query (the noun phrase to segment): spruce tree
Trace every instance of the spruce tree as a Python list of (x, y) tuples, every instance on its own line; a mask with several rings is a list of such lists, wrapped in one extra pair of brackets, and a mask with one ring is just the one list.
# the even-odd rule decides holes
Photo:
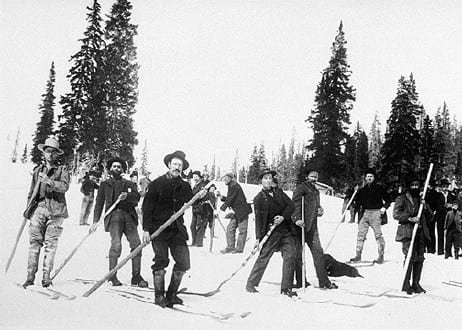
[(134, 160), (133, 151), (134, 147), (138, 142), (136, 138), (137, 134), (134, 130), (133, 125), (133, 117), (137, 109), (135, 109), (138, 99), (138, 77), (137, 50), (134, 42), (134, 38), (137, 34), (137, 26), (131, 23), (131, 14), (132, 6), (129, 0), (117, 0), (115, 4), (112, 6), (110, 14), (106, 22), (105, 33), (107, 41), (107, 46), (105, 50), (106, 59), (105, 63), (106, 85), (107, 129), (108, 147), (107, 151), (111, 154), (117, 154), (128, 161), (131, 166)]
[(142, 175), (146, 175), (146, 171), (148, 170), (148, 157), (147, 144), (147, 140), (145, 139), (141, 157), (141, 163), (140, 170)]
[(233, 160), (232, 166), (231, 167), (231, 171), (236, 179), (236, 181), (238, 177), (239, 161), (239, 149), (236, 149), (235, 156)]
[(329, 62), (329, 66), (323, 71), (321, 80), (317, 87), (315, 99), (315, 106), (308, 119), (312, 126), (313, 130), (313, 138), (307, 149), (312, 152), (312, 156), (308, 158), (306, 166), (319, 170), (320, 180), (335, 187), (341, 186), (345, 172), (345, 160), (342, 151), (342, 146), (345, 144), (348, 134), (346, 130), (350, 122), (350, 115), (355, 99), (355, 90), (349, 83), (351, 72), (350, 67), (347, 61), (345, 36), (343, 30), (343, 25), (341, 21), (338, 31), (338, 33), (332, 46), (332, 55)]
[(258, 184), (259, 182), (260, 165), (260, 160), (259, 153), (257, 147), (257, 145), (254, 145), (253, 151), (251, 155), (250, 162), (249, 170), (248, 171), (247, 178), (248, 183), (253, 184)]
[(42, 152), (38, 149), (38, 145), (44, 142), (49, 136), (53, 134), (54, 114), (55, 98), (54, 94), (55, 80), (55, 75), (56, 77), (54, 62), (52, 62), (51, 65), (48, 80), (46, 84), (46, 89), (44, 94), (42, 94), (42, 101), (39, 107), (40, 115), (40, 119), (37, 125), (33, 140), (33, 147), (31, 153), (33, 163), (38, 164), (42, 161)]
[(368, 139), (366, 134), (358, 122), (354, 131), (353, 136), (347, 139), (347, 141), (345, 149), (346, 167), (347, 168), (346, 172), (348, 180), (347, 184), (352, 185), (358, 182), (361, 178), (369, 165), (368, 143)]
[(396, 98), (392, 101), (392, 107), (390, 116), (387, 122), (387, 130), (384, 143), (382, 147), (382, 164), (381, 177), (385, 178), (389, 181), (401, 182), (409, 173), (414, 172), (417, 167), (419, 154), (420, 134), (417, 126), (419, 117), (422, 111), (422, 107), (419, 102), (414, 79), (412, 73), (409, 79), (405, 79), (403, 76), (399, 79)]
[(457, 159), (457, 154), (454, 145), (454, 140), (451, 135), (451, 124), (449, 110), (445, 102), (444, 102), (442, 107), (438, 108), (435, 118), (435, 129), (434, 144), (436, 153), (435, 154), (436, 159), (435, 170), (436, 177), (441, 178), (452, 178), (456, 169)]
[(369, 156), (369, 167), (379, 169), (381, 168), (381, 154), (382, 140), (382, 136), (380, 128), (381, 124), (376, 113), (371, 127), (369, 137), (369, 141), (370, 141), (368, 150)]
[(28, 146), (26, 143), (25, 146), (22, 157), (21, 158), (21, 162), (23, 163), (27, 163), (28, 159)]
[(215, 156), (214, 154), (213, 161), (210, 172), (210, 180), (215, 180), (216, 178), (216, 163)]
[(107, 139), (106, 134), (105, 96), (104, 51), (104, 36), (101, 27), (102, 20), (100, 12), (101, 7), (97, 0), (94, 0), (92, 7), (88, 7), (87, 20), (89, 24), (81, 41), (81, 48), (77, 53), (71, 56), (72, 68), (67, 76), (71, 84), (71, 91), (60, 98), (60, 103), (63, 109), (62, 115), (59, 116), (59, 135), (62, 148), (70, 161), (74, 147), (81, 153), (88, 153), (98, 158), (106, 148)]
[(420, 158), (420, 164), (419, 168), (420, 176), (424, 177), (431, 163), (435, 163), (436, 157), (436, 152), (434, 142), (434, 137), (435, 133), (434, 130), (433, 123), (429, 116), (425, 115), (422, 122), (422, 126), (420, 132), (420, 152), (419, 150)]

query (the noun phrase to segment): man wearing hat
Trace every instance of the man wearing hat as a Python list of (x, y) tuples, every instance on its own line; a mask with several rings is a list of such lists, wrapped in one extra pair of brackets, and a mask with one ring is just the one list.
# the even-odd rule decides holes
[[(203, 197), (203, 198), (196, 200), (192, 207), (192, 218), (190, 227), (192, 239), (192, 246), (203, 247), (203, 240), (207, 224), (206, 207), (205, 203), (208, 199), (207, 196)], [(194, 183), (192, 190), (193, 195), (202, 190), (206, 185), (203, 179), (203, 177), (200, 171), (197, 170), (192, 172), (192, 179)]]
[(62, 226), (64, 219), (68, 217), (68, 213), (65, 194), (69, 187), (70, 178), (68, 169), (64, 166), (58, 165), (57, 160), (58, 156), (63, 154), (56, 139), (50, 137), (46, 139), (45, 143), (38, 145), (38, 149), (43, 153), (45, 163), (36, 167), (33, 172), (31, 185), (28, 197), (28, 205), (36, 205), (36, 209), (25, 217), (30, 219), (29, 238), (29, 251), (27, 271), (27, 278), (23, 286), (26, 287), (34, 284), (35, 277), (38, 267), (40, 248), (44, 245), (43, 269), (42, 286), (47, 287), (51, 285), (50, 273), (53, 267), (59, 237), (61, 236), (63, 228)]
[[(140, 195), (134, 182), (127, 180), (122, 177), (122, 173), (126, 171), (127, 167), (126, 162), (118, 156), (108, 160), (106, 168), (107, 168), (111, 177), (101, 183), (97, 194), (94, 212), (93, 224), (90, 229), (91, 232), (95, 231), (97, 223), (100, 219), (104, 205), (107, 211), (120, 197), (121, 201), (117, 205), (114, 210), (103, 219), (104, 223), (105, 231), (110, 233), (111, 239), (111, 246), (109, 252), (109, 270), (113, 269), (117, 264), (122, 251), (122, 247), (121, 238), (124, 233), (129, 243), (131, 251), (138, 247), (141, 243), (137, 228), (138, 224), (138, 216), (135, 208), (140, 198)], [(148, 283), (141, 277), (141, 252), (132, 259), (132, 275), (131, 284), (141, 287), (147, 287)], [(122, 286), (115, 273), (109, 280), (113, 286)]]
[[(227, 235), (227, 247), (220, 252), (225, 253), (243, 253), (244, 248), (247, 236), (248, 216), (252, 211), (252, 209), (248, 203), (244, 193), (241, 187), (234, 179), (234, 176), (231, 172), (224, 175), (223, 179), (228, 188), (227, 196), (223, 196), (218, 193), (218, 195), (224, 203), (223, 203), (220, 208), (224, 212), (228, 207), (232, 209), (235, 215), (228, 223), (226, 237)], [(239, 231), (236, 244), (236, 230)]]
[(292, 219), (299, 229), (295, 237), (296, 247), (295, 273), (296, 283), (295, 287), (301, 288), (304, 282), (309, 285), (306, 280), (302, 278), (302, 253), (303, 249), (302, 234), (301, 230), (305, 230), (305, 242), (310, 249), (312, 255), (319, 286), (320, 288), (331, 289), (338, 289), (337, 285), (328, 279), (326, 262), (319, 235), (317, 223), (317, 218), (322, 216), (324, 211), (320, 203), (320, 193), (316, 186), (318, 178), (318, 172), (311, 169), (306, 171), (307, 175), (307, 180), (298, 185), (295, 189), (293, 195), (292, 200), (295, 206), (295, 210), (293, 214)]
[(370, 168), (365, 173), (365, 180), (366, 184), (359, 190), (355, 198), (355, 202), (361, 210), (362, 216), (359, 222), (356, 249), (356, 256), (350, 259), (350, 262), (360, 262), (361, 260), (364, 243), (366, 239), (369, 227), (373, 229), (378, 248), (378, 258), (373, 261), (381, 265), (384, 261), (385, 240), (384, 240), (381, 228), (382, 222), (382, 217), (386, 217), (386, 211), (391, 203), (390, 198), (385, 188), (381, 185), (377, 184), (376, 179), (376, 173), (374, 169)]
[(89, 171), (84, 177), (80, 190), (83, 195), (82, 202), (81, 206), (80, 221), (79, 220), (80, 225), (89, 225), (88, 220), (91, 210), (93, 206), (94, 198), (94, 191), (99, 187), (97, 183), (96, 174), (94, 171)]
[(276, 224), (275, 228), (262, 248), (249, 276), (246, 286), (246, 290), (251, 293), (258, 292), (255, 287), (259, 285), (271, 257), (276, 251), (281, 251), (283, 260), (282, 269), (281, 293), (290, 297), (296, 295), (292, 290), (292, 281), (294, 272), (295, 254), (295, 244), (292, 229), (291, 216), (295, 208), (290, 198), (280, 188), (273, 188), (273, 179), (276, 175), (276, 172), (266, 167), (259, 175), (263, 189), (254, 197), (255, 223), (256, 237), (257, 241), (261, 241), (265, 236), (271, 225)]
[[(190, 269), (190, 256), (187, 244), (188, 235), (182, 215), (156, 237), (151, 242), (155, 256), (153, 260), (152, 270), (154, 279), (155, 303), (162, 307), (169, 307), (175, 304), (182, 304), (182, 300), (176, 295), (185, 272)], [(182, 179), (182, 174), (189, 166), (184, 153), (178, 150), (164, 157), (164, 163), (168, 168), (168, 172), (150, 183), (142, 205), (143, 221), (143, 241), (149, 244), (151, 235), (187, 202), (193, 197), (190, 185)], [(165, 294), (165, 269), (169, 263), (169, 251), (175, 263), (167, 292)], [(201, 198), (207, 193), (203, 189)]]
[(443, 255), (445, 248), (445, 228), (444, 228), (447, 212), (451, 210), (452, 203), (455, 199), (455, 195), (449, 191), (449, 181), (446, 179), (442, 179), (437, 183), (438, 187), (439, 193), (436, 211), (435, 215), (437, 230), (437, 251), (438, 255)]

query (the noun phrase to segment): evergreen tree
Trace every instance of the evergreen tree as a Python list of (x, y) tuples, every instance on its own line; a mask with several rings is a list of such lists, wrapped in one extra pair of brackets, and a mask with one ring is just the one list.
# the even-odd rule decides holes
[(259, 182), (259, 175), (261, 166), (259, 154), (257, 147), (257, 145), (254, 145), (253, 151), (250, 160), (250, 164), (247, 176), (247, 182), (250, 184), (258, 184)]
[(329, 66), (323, 71), (321, 80), (317, 87), (315, 99), (315, 108), (312, 110), (308, 120), (311, 124), (313, 129), (313, 138), (307, 149), (312, 152), (312, 156), (308, 158), (306, 166), (319, 170), (320, 180), (336, 187), (341, 186), (343, 180), (345, 169), (345, 161), (342, 149), (348, 135), (346, 131), (348, 123), (350, 125), (350, 112), (353, 106), (355, 99), (355, 89), (351, 86), (349, 82), (351, 71), (347, 62), (346, 47), (346, 42), (343, 30), (343, 25), (341, 21), (339, 28), (338, 33), (332, 46), (332, 55), (329, 62)]
[(444, 101), (442, 108), (438, 108), (435, 118), (435, 131), (434, 142), (436, 162), (435, 167), (435, 173), (437, 178), (450, 178), (454, 175), (457, 163), (457, 154), (454, 145), (454, 140), (451, 135), (451, 126), (449, 110), (445, 102)]
[(240, 149), (236, 149), (235, 156), (233, 160), (232, 166), (231, 167), (231, 171), (236, 179), (238, 178), (239, 159), (239, 154), (238, 156), (239, 150)]
[(402, 75), (398, 83), (397, 95), (392, 102), (392, 107), (391, 114), (387, 122), (387, 130), (384, 143), (382, 147), (382, 164), (381, 177), (386, 178), (390, 181), (396, 181), (400, 182), (411, 172), (415, 171), (418, 162), (420, 138), (419, 131), (417, 126), (419, 117), (422, 111), (422, 107), (419, 102), (414, 79), (412, 73), (407, 81)]
[(370, 143), (369, 146), (369, 167), (379, 169), (381, 168), (381, 157), (382, 137), (380, 128), (381, 124), (376, 113), (371, 127), (369, 138)]
[(12, 163), (16, 163), (17, 161), (18, 154), (18, 150), (20, 134), (20, 128), (18, 128), (15, 141), (14, 146), (12, 153), (11, 160)]
[(455, 148), (457, 155), (455, 170), (455, 175), (458, 180), (462, 180), (462, 125), (458, 127), (456, 123), (455, 126), (455, 139), (454, 137), (455, 144)]
[(366, 134), (358, 122), (355, 129), (353, 136), (347, 139), (345, 150), (346, 166), (346, 172), (348, 180), (347, 183), (351, 185), (357, 183), (361, 178), (369, 165), (368, 143), (368, 139)]
[(436, 152), (434, 142), (434, 137), (435, 133), (434, 130), (433, 123), (429, 116), (425, 115), (422, 122), (422, 126), (420, 132), (420, 152), (419, 150), (420, 158), (420, 163), (419, 170), (421, 177), (425, 176), (431, 163), (434, 163), (436, 159)]
[(138, 142), (136, 138), (137, 134), (134, 130), (133, 125), (133, 116), (136, 111), (135, 107), (138, 100), (138, 77), (137, 50), (134, 42), (134, 38), (137, 34), (137, 26), (131, 23), (131, 14), (132, 6), (129, 0), (117, 0), (112, 7), (110, 14), (106, 23), (105, 35), (108, 42), (105, 52), (106, 58), (105, 65), (107, 100), (106, 98), (107, 114), (107, 122), (108, 152), (111, 154), (117, 154), (128, 161), (131, 166), (134, 160), (133, 151), (134, 147)]
[(215, 156), (214, 154), (213, 161), (210, 172), (210, 180), (212, 180), (212, 181), (216, 179), (216, 163)]
[(147, 140), (145, 139), (141, 157), (141, 163), (140, 170), (142, 175), (146, 175), (146, 171), (148, 170), (148, 157), (147, 144)]
[(100, 153), (107, 149), (106, 118), (105, 96), (106, 92), (104, 66), (104, 38), (101, 26), (102, 19), (100, 14), (101, 8), (97, 0), (94, 0), (92, 7), (87, 7), (88, 12), (87, 19), (89, 25), (84, 33), (84, 38), (80, 39), (82, 43), (80, 50), (70, 58), (73, 64), (68, 75), (71, 85), (71, 91), (62, 97), (60, 101), (63, 111), (59, 118), (59, 135), (62, 149), (69, 158), (74, 148), (78, 147), (79, 152), (92, 154), (98, 157)]
[(40, 116), (40, 120), (37, 125), (33, 140), (33, 147), (31, 152), (32, 158), (32, 163), (39, 164), (42, 160), (42, 152), (38, 149), (38, 145), (44, 142), (49, 136), (53, 134), (54, 114), (55, 98), (54, 94), (55, 80), (55, 69), (54, 62), (52, 62), (49, 74), (49, 78), (46, 84), (46, 90), (44, 94), (42, 94), (42, 102), (39, 106)]
[(240, 166), (238, 178), (238, 182), (242, 183), (246, 183), (246, 169), (243, 165), (241, 168)]
[(21, 158), (21, 162), (23, 163), (27, 163), (28, 159), (28, 147), (26, 143), (25, 146), (23, 154)]
[(216, 178), (221, 180), (221, 170), (220, 166), (218, 166), (216, 172)]
[(284, 143), (280, 148), (279, 155), (277, 160), (275, 169), (278, 174), (279, 186), (284, 189), (286, 186), (288, 178), (290, 174), (289, 171), (289, 167), (287, 154), (286, 149)]

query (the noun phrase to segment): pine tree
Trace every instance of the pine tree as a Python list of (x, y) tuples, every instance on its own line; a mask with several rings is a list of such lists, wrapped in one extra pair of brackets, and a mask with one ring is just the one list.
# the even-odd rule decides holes
[(31, 152), (32, 158), (32, 163), (39, 164), (42, 160), (42, 152), (38, 149), (38, 145), (44, 142), (47, 138), (53, 134), (54, 114), (55, 98), (54, 94), (55, 80), (55, 69), (54, 62), (52, 62), (49, 74), (49, 78), (46, 84), (46, 90), (44, 94), (42, 94), (42, 102), (39, 106), (40, 116), (40, 120), (37, 125), (33, 140), (33, 147)]
[(231, 171), (236, 179), (238, 178), (239, 160), (239, 149), (236, 149), (235, 156), (233, 160), (232, 166), (231, 167)]
[(97, 157), (107, 149), (106, 110), (105, 104), (106, 94), (104, 66), (104, 38), (101, 26), (102, 19), (100, 13), (101, 7), (97, 0), (94, 0), (92, 7), (87, 7), (88, 12), (87, 19), (89, 25), (84, 33), (84, 38), (80, 39), (82, 43), (80, 50), (70, 58), (73, 64), (67, 77), (71, 83), (71, 92), (61, 97), (60, 103), (63, 109), (62, 115), (59, 116), (59, 136), (62, 148), (69, 157), (75, 147), (82, 153), (90, 153)]
[(345, 49), (346, 42), (343, 30), (343, 25), (341, 21), (339, 28), (338, 33), (332, 46), (332, 55), (327, 68), (323, 71), (321, 80), (317, 87), (315, 99), (315, 107), (312, 111), (308, 119), (313, 128), (313, 138), (307, 149), (312, 152), (312, 156), (308, 158), (306, 166), (314, 168), (318, 170), (320, 175), (320, 180), (336, 187), (341, 186), (345, 170), (345, 161), (342, 149), (348, 135), (346, 131), (347, 125), (350, 124), (350, 115), (355, 99), (355, 89), (351, 86), (349, 82), (351, 71), (347, 62), (346, 47)]
[(450, 178), (454, 175), (457, 164), (457, 154), (454, 145), (454, 140), (451, 135), (451, 124), (449, 110), (445, 102), (444, 102), (442, 107), (438, 108), (435, 118), (435, 131), (434, 144), (436, 153), (435, 155), (436, 159), (435, 170), (436, 177), (441, 178)]
[(401, 182), (410, 173), (415, 171), (418, 162), (420, 137), (418, 127), (418, 118), (422, 112), (422, 107), (419, 102), (414, 79), (412, 73), (407, 81), (402, 75), (398, 83), (397, 95), (392, 102), (392, 107), (391, 114), (387, 122), (387, 130), (384, 143), (382, 147), (382, 164), (381, 177), (386, 178), (390, 181), (396, 181)]
[(261, 167), (260, 162), (259, 151), (258, 153), (257, 145), (254, 145), (253, 151), (250, 160), (250, 164), (247, 176), (247, 180), (249, 184), (257, 184), (259, 183), (259, 179), (260, 167)]
[(357, 183), (361, 178), (365, 171), (369, 165), (368, 144), (368, 139), (366, 134), (358, 122), (355, 129), (353, 136), (349, 137), (347, 141), (345, 149), (346, 167), (346, 174), (348, 179), (347, 183), (351, 185)]
[(287, 185), (288, 177), (290, 176), (289, 169), (288, 158), (285, 146), (283, 143), (280, 148), (278, 158), (277, 160), (275, 169), (278, 174), (279, 186), (284, 189), (285, 189), (286, 185)]
[(381, 154), (382, 140), (382, 136), (380, 128), (381, 124), (378, 119), (378, 115), (376, 113), (373, 122), (371, 126), (369, 137), (370, 144), (369, 145), (369, 167), (374, 168), (380, 170), (381, 166)]
[(246, 169), (243, 165), (241, 168), (240, 166), (238, 178), (238, 182), (245, 183), (246, 183)]
[(220, 166), (218, 166), (216, 172), (216, 178), (221, 180), (221, 170)]
[(420, 132), (420, 149), (419, 153), (420, 157), (420, 163), (419, 170), (421, 177), (424, 177), (426, 172), (427, 172), (430, 165), (430, 163), (434, 163), (436, 159), (436, 152), (434, 142), (434, 137), (435, 133), (434, 130), (433, 123), (429, 116), (425, 115), (422, 122), (422, 126)]
[(216, 176), (216, 161), (215, 156), (214, 154), (213, 161), (210, 172), (210, 180), (215, 180)]
[(148, 157), (147, 144), (147, 140), (145, 139), (141, 157), (141, 163), (140, 170), (142, 175), (146, 175), (146, 171), (148, 170)]
[(12, 163), (16, 163), (17, 161), (18, 154), (18, 150), (20, 134), (20, 128), (18, 128), (15, 141), (14, 147), (12, 152), (11, 161)]
[(131, 23), (131, 14), (132, 6), (129, 0), (117, 0), (115, 4), (112, 6), (110, 14), (106, 23), (105, 34), (107, 40), (105, 68), (107, 97), (106, 101), (107, 111), (107, 124), (108, 152), (111, 154), (117, 154), (127, 161), (131, 166), (134, 161), (133, 151), (134, 147), (138, 142), (136, 138), (137, 134), (134, 130), (133, 125), (133, 117), (136, 111), (135, 107), (138, 100), (138, 77), (137, 50), (134, 42), (134, 38), (137, 34), (137, 26)]
[(455, 139), (454, 137), (455, 144), (454, 144), (457, 155), (455, 170), (455, 175), (458, 180), (462, 180), (462, 125), (458, 126), (455, 122), (454, 127), (455, 125)]
[(26, 143), (25, 146), (23, 154), (21, 158), (21, 162), (24, 164), (25, 163), (27, 163), (28, 159), (28, 146)]

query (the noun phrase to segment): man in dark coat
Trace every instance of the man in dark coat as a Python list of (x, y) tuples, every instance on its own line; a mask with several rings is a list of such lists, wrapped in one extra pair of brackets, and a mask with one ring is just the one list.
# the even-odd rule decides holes
[(426, 243), (426, 252), (434, 254), (436, 251), (436, 237), (435, 233), (436, 225), (436, 219), (435, 215), (438, 205), (440, 198), (440, 193), (436, 189), (434, 180), (430, 180), (426, 196), (425, 198), (426, 202), (430, 209), (433, 216), (429, 219), (428, 224), (430, 239)]
[(82, 183), (80, 191), (83, 195), (81, 209), (80, 218), (80, 222), (79, 220), (80, 225), (89, 225), (88, 220), (94, 200), (94, 191), (99, 187), (96, 180), (96, 175), (94, 171), (90, 171), (85, 176)]
[[(417, 225), (418, 227), (416, 234), (411, 258), (402, 289), (402, 290), (409, 294), (416, 293), (423, 293), (427, 292), (420, 286), (420, 280), (424, 262), (425, 240), (430, 238), (427, 221), (431, 216), (428, 206), (425, 206), (424, 211), (420, 219), (417, 217), (420, 203), (420, 183), (415, 177), (411, 175), (407, 184), (407, 188), (402, 194), (398, 196), (395, 202), (393, 212), (393, 217), (400, 222), (396, 234), (395, 240), (402, 243), (402, 250), (405, 257), (408, 254), (414, 226)], [(411, 272), (413, 281), (412, 285), (410, 284)]]
[(384, 261), (385, 240), (384, 240), (381, 228), (383, 217), (386, 217), (386, 210), (390, 205), (390, 198), (385, 188), (382, 186), (376, 183), (376, 175), (375, 170), (370, 168), (365, 173), (365, 179), (366, 183), (364, 187), (359, 190), (355, 198), (355, 201), (360, 208), (362, 215), (359, 222), (356, 249), (356, 256), (350, 259), (351, 262), (360, 262), (363, 248), (367, 235), (369, 227), (373, 229), (378, 248), (378, 258), (373, 261), (381, 265)]
[(438, 188), (439, 194), (437, 199), (437, 203), (435, 215), (437, 230), (437, 249), (438, 255), (443, 255), (445, 248), (445, 221), (447, 212), (451, 210), (452, 203), (455, 199), (455, 195), (449, 191), (449, 182), (445, 179), (441, 179), (438, 184)]
[[(309, 170), (307, 180), (298, 185), (294, 191), (292, 199), (295, 205), (295, 211), (292, 217), (294, 223), (300, 228), (296, 236), (296, 252), (295, 275), (298, 287), (302, 287), (302, 252), (303, 244), (301, 240), (301, 230), (305, 230), (305, 240), (312, 254), (315, 268), (319, 283), (319, 288), (336, 289), (337, 285), (329, 280), (327, 273), (325, 259), (318, 232), (317, 221), (318, 216), (322, 216), (324, 211), (320, 204), (320, 196), (319, 191), (315, 185), (318, 179), (318, 172), (313, 170)], [(302, 207), (302, 199), (305, 201)]]
[[(190, 253), (187, 245), (188, 235), (182, 215), (158, 236), (151, 241), (155, 256), (152, 268), (154, 280), (155, 298), (155, 304), (164, 307), (172, 306), (176, 304), (182, 304), (182, 300), (176, 295), (185, 272), (190, 269)], [(193, 197), (190, 185), (181, 178), (182, 172), (188, 168), (189, 164), (185, 158), (184, 151), (176, 151), (164, 157), (164, 163), (169, 169), (167, 173), (159, 177), (150, 183), (143, 202), (143, 242), (149, 243), (151, 235), (187, 202)], [(165, 293), (165, 269), (169, 263), (169, 251), (175, 262), (167, 293)], [(206, 190), (201, 190), (201, 197), (205, 196)]]
[(454, 200), (452, 204), (452, 208), (447, 212), (445, 222), (446, 237), (445, 238), (446, 241), (445, 246), (445, 259), (449, 258), (452, 254), (451, 250), (454, 245), (454, 258), (457, 259), (459, 258), (459, 248), (461, 247), (462, 225), (462, 192), (459, 192), (457, 199)]
[[(122, 251), (122, 245), (121, 240), (123, 233), (126, 237), (132, 251), (141, 244), (137, 229), (138, 223), (138, 217), (135, 207), (137, 206), (140, 196), (135, 183), (122, 178), (122, 172), (126, 172), (126, 165), (125, 161), (118, 157), (110, 159), (107, 163), (107, 168), (111, 177), (101, 183), (97, 194), (94, 212), (93, 224), (90, 229), (90, 233), (96, 230), (97, 223), (100, 219), (104, 205), (106, 211), (116, 202), (117, 198), (121, 199), (114, 210), (103, 219), (104, 223), (105, 231), (110, 233), (111, 239), (111, 246), (109, 252), (109, 270), (113, 269), (116, 265)], [(147, 283), (141, 276), (141, 252), (132, 259), (132, 275), (131, 284), (143, 287), (147, 287)], [(109, 280), (113, 286), (118, 286), (122, 285), (115, 273)]]
[[(231, 173), (227, 173), (223, 178), (225, 183), (228, 187), (227, 197), (219, 195), (224, 203), (221, 205), (220, 210), (225, 211), (228, 207), (233, 210), (235, 217), (231, 218), (227, 228), (227, 247), (220, 252), (224, 253), (242, 253), (246, 242), (248, 222), (248, 215), (253, 211), (247, 201), (247, 200), (241, 187), (238, 183), (234, 181), (234, 175)], [(236, 244), (236, 228), (239, 232)]]
[[(207, 225), (207, 216), (206, 211), (205, 204), (207, 200), (207, 195), (206, 197), (196, 200), (192, 207), (192, 218), (190, 227), (192, 239), (191, 246), (203, 247), (203, 240), (205, 232)], [(203, 177), (200, 171), (192, 171), (192, 178), (195, 183), (192, 189), (193, 196), (194, 195), (203, 189), (206, 185), (203, 179)]]
[(271, 225), (276, 224), (275, 228), (262, 248), (249, 276), (246, 286), (246, 290), (251, 293), (258, 292), (255, 287), (259, 285), (265, 270), (274, 252), (281, 251), (283, 260), (282, 270), (281, 293), (290, 297), (296, 295), (292, 290), (292, 282), (294, 270), (295, 256), (295, 244), (292, 229), (291, 216), (294, 210), (294, 206), (291, 200), (281, 189), (272, 187), (273, 179), (276, 174), (276, 172), (266, 168), (259, 175), (263, 188), (254, 199), (255, 221), (256, 238), (259, 242), (264, 238)]

